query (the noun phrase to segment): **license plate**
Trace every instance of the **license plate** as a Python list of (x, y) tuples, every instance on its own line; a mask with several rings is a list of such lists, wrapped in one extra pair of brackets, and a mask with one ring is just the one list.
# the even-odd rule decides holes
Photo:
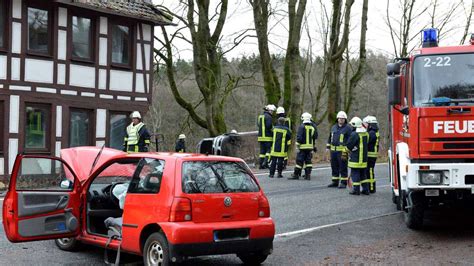
[(435, 189), (428, 189), (426, 190), (425, 191), (425, 196), (429, 196), (431, 197), (435, 196), (439, 196), (439, 190)]

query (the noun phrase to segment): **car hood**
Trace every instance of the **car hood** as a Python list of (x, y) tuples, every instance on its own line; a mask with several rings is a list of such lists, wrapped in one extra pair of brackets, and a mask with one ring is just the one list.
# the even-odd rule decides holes
[[(97, 156), (101, 148), (99, 147), (92, 146), (88, 147), (79, 147), (63, 149), (59, 152), (61, 157), (72, 169), (81, 183), (88, 179), (91, 172), (91, 169), (95, 159)], [(109, 148), (104, 148), (96, 164), (92, 170), (96, 170), (104, 163), (113, 157), (120, 155), (126, 154), (126, 153), (115, 149)]]

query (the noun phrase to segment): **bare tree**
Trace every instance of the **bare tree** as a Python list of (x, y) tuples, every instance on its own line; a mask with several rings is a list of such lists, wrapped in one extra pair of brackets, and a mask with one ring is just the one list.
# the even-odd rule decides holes
[(277, 105), (279, 102), (281, 97), (279, 80), (275, 70), (272, 64), (272, 59), (269, 51), (268, 42), (268, 22), (270, 14), (269, 4), (270, 6), (270, 0), (249, 0), (250, 3), (253, 9), (254, 22), (257, 35), (258, 45), (260, 57), (261, 69), (263, 78), (265, 94), (268, 103)]
[[(468, 13), (465, 26), (464, 28), (464, 32), (461, 39), (460, 44), (463, 45), (467, 37), (469, 30), (471, 22), (473, 11), (474, 13), (474, 0), (472, 0), (470, 8), (468, 12)], [(463, 6), (464, 8), (464, 5)]]

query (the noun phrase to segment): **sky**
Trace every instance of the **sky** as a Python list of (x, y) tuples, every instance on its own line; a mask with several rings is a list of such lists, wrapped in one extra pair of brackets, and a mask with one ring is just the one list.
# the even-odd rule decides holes
[[(413, 13), (416, 15), (413, 25), (411, 47), (418, 47), (421, 43), (421, 29), (431, 26), (431, 15), (436, 5), (434, 26), (442, 29), (439, 46), (458, 45), (463, 34), (467, 18), (474, 0), (417, 0)], [(394, 48), (387, 22), (387, 4), (392, 25), (398, 26), (402, 14), (400, 0), (369, 0), (367, 43), (367, 49), (375, 53), (380, 53), (390, 57), (394, 57)], [(302, 36), (300, 44), (302, 54), (311, 47), (314, 55), (321, 55), (323, 47), (323, 31), (324, 25), (323, 20), (324, 14), (322, 6), (326, 8), (327, 15), (331, 15), (331, 0), (308, 0), (305, 16), (306, 27), (302, 31)], [(225, 51), (233, 46), (234, 39), (247, 29), (254, 29), (252, 10), (247, 0), (230, 0), (227, 18), (223, 31), (221, 45)], [(284, 54), (288, 33), (288, 21), (286, 13), (287, 1), (283, 0), (272, 0), (271, 4), (276, 10), (275, 15), (270, 18), (269, 27), (270, 52), (276, 54)], [(355, 0), (351, 15), (350, 48), (351, 53), (357, 55), (359, 45), (360, 27), (360, 22), (362, 10), (362, 0)], [(257, 39), (253, 37), (248, 37), (226, 55), (229, 59), (246, 55), (258, 54)], [(174, 44), (177, 48), (175, 54), (182, 59), (192, 59), (191, 46), (182, 40), (177, 40)], [(164, 6), (177, 13), (182, 15), (183, 8), (179, 6), (179, 0), (153, 0), (154, 4)], [(167, 28), (169, 34), (182, 26), (177, 19), (173, 19), (177, 26)], [(218, 0), (211, 0), (210, 14), (214, 12)], [(454, 10), (445, 26), (441, 27), (450, 10)], [(158, 37), (161, 33), (158, 27), (154, 32)], [(254, 30), (248, 30), (249, 35), (255, 35)], [(470, 30), (474, 30), (473, 23), (471, 22)], [(185, 30), (183, 35), (188, 36)]]

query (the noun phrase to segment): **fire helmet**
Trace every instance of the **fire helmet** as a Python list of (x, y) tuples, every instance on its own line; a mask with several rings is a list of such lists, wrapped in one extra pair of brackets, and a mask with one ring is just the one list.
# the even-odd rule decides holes
[(351, 126), (355, 128), (360, 128), (364, 125), (362, 125), (363, 121), (358, 117), (353, 117), (350, 122)]
[(141, 115), (138, 111), (134, 111), (133, 113), (132, 111), (131, 118), (136, 118), (141, 119)]
[(378, 122), (375, 116), (371, 116), (369, 115), (367, 116), (363, 119), (364, 124), (365, 123), (370, 124), (378, 124)]
[(312, 115), (310, 113), (306, 112), (301, 115), (301, 120), (304, 122), (302, 123), (309, 122), (310, 122), (312, 118)]
[(282, 106), (278, 107), (276, 110), (276, 114), (284, 114), (285, 112), (285, 111), (284, 107), (280, 107)]
[(185, 134), (180, 134), (178, 137), (178, 139), (185, 139), (186, 138)]
[(347, 114), (343, 111), (339, 111), (337, 114), (336, 118), (342, 118), (347, 119)]

